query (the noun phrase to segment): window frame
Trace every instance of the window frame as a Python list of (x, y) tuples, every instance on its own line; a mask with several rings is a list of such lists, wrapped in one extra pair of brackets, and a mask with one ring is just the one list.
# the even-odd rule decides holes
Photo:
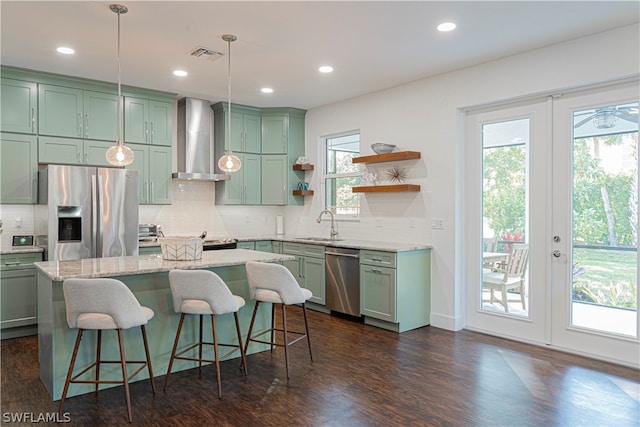
[(357, 214), (342, 214), (336, 213), (336, 206), (330, 206), (327, 199), (327, 180), (332, 179), (355, 177), (362, 177), (362, 171), (358, 170), (354, 172), (342, 173), (327, 173), (327, 143), (332, 139), (354, 135), (358, 135), (360, 144), (361, 132), (359, 128), (347, 131), (320, 136), (320, 142), (319, 146), (320, 150), (321, 172), (320, 182), (322, 198), (321, 204), (322, 210), (329, 209), (334, 215), (334, 219), (338, 221), (359, 221), (361, 209), (360, 203), (361, 201), (360, 194), (357, 194), (358, 205), (357, 208)]

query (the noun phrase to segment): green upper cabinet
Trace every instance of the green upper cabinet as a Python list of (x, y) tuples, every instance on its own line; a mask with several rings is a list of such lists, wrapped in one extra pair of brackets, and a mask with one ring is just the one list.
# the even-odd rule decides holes
[(71, 137), (114, 141), (117, 137), (117, 95), (52, 85), (40, 84), (38, 91), (39, 95), (38, 106), (38, 134), (63, 137)]
[[(230, 180), (221, 182), (225, 184), (221, 192), (216, 191), (217, 200), (229, 205), (261, 205), (261, 162), (260, 155), (248, 153), (234, 153), (240, 158), (242, 166), (240, 170), (232, 174)], [(223, 200), (219, 200), (222, 194)]]
[(261, 172), (262, 176), (262, 205), (286, 205), (288, 198), (287, 188), (288, 164), (286, 155), (263, 155), (261, 159), (262, 168)]
[(134, 152), (134, 162), (126, 168), (138, 170), (139, 192), (139, 204), (171, 204), (171, 147), (161, 146), (154, 146), (135, 144), (127, 144)]
[(262, 120), (262, 154), (287, 154), (288, 130), (288, 115), (269, 115), (263, 113)]
[(172, 130), (171, 124), (172, 112), (172, 106), (171, 102), (163, 102), (140, 98), (125, 96), (124, 115), (125, 126), (124, 135), (125, 142), (134, 143), (141, 143), (171, 146)]
[(38, 146), (38, 162), (44, 163), (80, 165), (103, 166), (111, 166), (107, 161), (105, 155), (108, 148), (114, 144), (114, 142), (108, 141), (85, 140), (72, 138), (46, 137), (40, 136)]
[[(232, 151), (259, 154), (261, 151), (261, 122), (260, 109), (253, 107), (238, 105), (232, 105), (231, 110), (231, 140), (230, 147)], [(229, 148), (228, 141), (228, 103), (220, 102), (212, 105), (214, 113), (214, 129), (215, 153), (221, 153), (225, 151)]]
[(37, 166), (38, 160), (37, 155), (37, 138), (32, 135), (0, 133), (0, 203), (7, 204), (33, 204), (37, 203)]
[(37, 112), (37, 83), (1, 78), (1, 87), (0, 130), (4, 132), (11, 132), (32, 134), (36, 134)]

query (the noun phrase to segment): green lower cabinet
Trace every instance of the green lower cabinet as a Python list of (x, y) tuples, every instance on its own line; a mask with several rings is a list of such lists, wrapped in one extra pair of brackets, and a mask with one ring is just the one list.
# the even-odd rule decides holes
[(162, 254), (161, 246), (149, 246), (145, 247), (139, 247), (139, 255), (153, 255)]
[(5, 204), (37, 204), (37, 171), (38, 165), (37, 140), (35, 136), (22, 134), (16, 134), (0, 133), (0, 203)]
[(21, 254), (4, 254), (0, 263), (0, 330), (2, 339), (31, 335), (37, 334), (37, 275), (33, 262), (42, 261), (42, 253), (25, 253)]
[(260, 240), (255, 242), (255, 250), (265, 252), (273, 252), (272, 240)]
[(237, 249), (243, 249), (254, 250), (255, 248), (255, 242), (253, 241), (242, 241), (237, 243)]
[(283, 246), (283, 242), (279, 241), (272, 241), (272, 252), (282, 254)]
[(309, 289), (313, 294), (312, 298), (308, 301), (323, 306), (326, 304), (325, 293), (325, 263), (324, 246), (303, 244), (288, 242), (282, 243), (282, 253), (296, 256), (296, 260), (284, 261), (283, 265), (289, 269), (298, 282), (301, 287)]
[(430, 324), (430, 273), (430, 249), (399, 252), (395, 253), (379, 251), (362, 250), (360, 264), (360, 295), (361, 313), (365, 318), (365, 323), (398, 332), (403, 332)]

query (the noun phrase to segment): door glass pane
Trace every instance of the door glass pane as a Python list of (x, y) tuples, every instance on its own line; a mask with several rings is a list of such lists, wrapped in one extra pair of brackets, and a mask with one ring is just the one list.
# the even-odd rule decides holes
[(573, 207), (572, 230), (572, 274), (571, 325), (601, 331), (637, 337), (638, 272), (638, 102), (627, 104), (608, 106), (574, 112), (572, 198)]
[(528, 251), (527, 240), (528, 218), (527, 210), (528, 202), (528, 157), (530, 120), (526, 118), (482, 125), (483, 152), (483, 222), (482, 295), (481, 308), (485, 310), (517, 316), (528, 317)]

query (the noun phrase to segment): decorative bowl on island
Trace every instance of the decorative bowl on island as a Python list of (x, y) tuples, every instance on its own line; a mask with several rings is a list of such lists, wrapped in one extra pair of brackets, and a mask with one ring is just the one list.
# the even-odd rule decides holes
[(396, 145), (384, 143), (375, 143), (371, 145), (371, 147), (374, 152), (378, 154), (383, 154), (392, 152), (396, 146)]

